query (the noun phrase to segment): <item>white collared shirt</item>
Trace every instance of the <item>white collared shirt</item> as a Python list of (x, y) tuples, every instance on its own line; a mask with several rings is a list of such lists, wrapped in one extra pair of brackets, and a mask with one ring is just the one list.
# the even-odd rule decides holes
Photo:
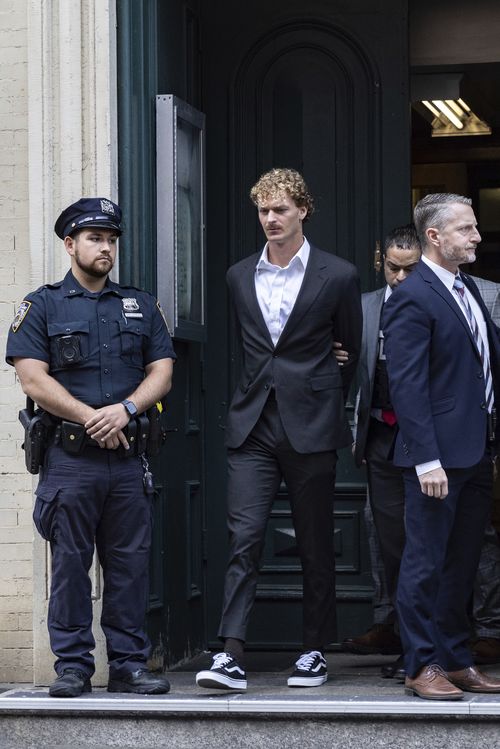
[(303, 244), (285, 268), (269, 263), (268, 254), (268, 243), (264, 248), (255, 270), (255, 286), (257, 298), (263, 317), (274, 345), (276, 345), (294, 306), (303, 281), (310, 253), (310, 245), (305, 237)]

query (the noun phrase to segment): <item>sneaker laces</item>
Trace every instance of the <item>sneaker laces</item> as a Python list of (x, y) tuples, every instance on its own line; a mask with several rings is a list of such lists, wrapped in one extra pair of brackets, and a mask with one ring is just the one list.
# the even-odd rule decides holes
[(212, 667), (214, 669), (220, 668), (225, 666), (233, 660), (234, 660), (230, 654), (223, 652), (214, 655)]
[(312, 667), (317, 657), (322, 657), (322, 654), (318, 651), (313, 651), (306, 653), (302, 654), (296, 662), (295, 664), (297, 669), (304, 670), (310, 670)]

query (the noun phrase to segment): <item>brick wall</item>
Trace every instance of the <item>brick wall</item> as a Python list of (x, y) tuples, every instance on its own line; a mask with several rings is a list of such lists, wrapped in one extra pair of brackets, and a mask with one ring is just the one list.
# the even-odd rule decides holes
[(32, 592), (32, 482), (25, 470), (21, 444), (22, 433), (16, 414), (24, 401), (12, 368), (4, 363), (6, 333), (19, 303), (30, 288), (30, 262), (28, 220), (28, 195), (27, 2), (23, 0), (2, 0), (0, 11), (0, 342), (0, 554), (0, 682), (31, 682), (33, 677), (32, 626), (33, 597)]

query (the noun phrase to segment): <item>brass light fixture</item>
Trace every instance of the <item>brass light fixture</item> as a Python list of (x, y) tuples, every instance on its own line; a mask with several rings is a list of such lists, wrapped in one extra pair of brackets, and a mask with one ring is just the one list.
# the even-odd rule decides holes
[(432, 121), (432, 137), (464, 136), (483, 135), (491, 135), (491, 127), (477, 116), (463, 99), (461, 98), (455, 100), (451, 99), (441, 100), (436, 99), (431, 101), (427, 100), (422, 100), (422, 104), (433, 114), (434, 118)]

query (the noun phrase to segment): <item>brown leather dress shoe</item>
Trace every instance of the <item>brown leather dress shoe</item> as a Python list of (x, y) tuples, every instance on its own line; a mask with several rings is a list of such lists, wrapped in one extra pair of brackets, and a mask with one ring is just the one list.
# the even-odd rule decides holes
[(354, 638), (348, 638), (343, 641), (341, 647), (343, 651), (363, 655), (379, 654), (388, 655), (398, 655), (402, 653), (402, 647), (400, 639), (395, 633), (392, 627), (389, 627), (385, 624), (375, 624), (364, 634)]
[(461, 670), (450, 672), (446, 672), (446, 676), (451, 683), (463, 690), (469, 692), (492, 693), (496, 693), (500, 692), (500, 680), (489, 676), (481, 672), (474, 666), (470, 666)]
[(472, 655), (473, 659), (476, 664), (492, 664), (500, 662), (500, 638), (486, 637), (480, 637), (472, 643)]
[(464, 694), (462, 690), (453, 685), (439, 665), (435, 664), (431, 664), (422, 668), (414, 678), (406, 677), (405, 682), (405, 693), (410, 695), (414, 694), (423, 699), (434, 700), (457, 700), (463, 698)]

